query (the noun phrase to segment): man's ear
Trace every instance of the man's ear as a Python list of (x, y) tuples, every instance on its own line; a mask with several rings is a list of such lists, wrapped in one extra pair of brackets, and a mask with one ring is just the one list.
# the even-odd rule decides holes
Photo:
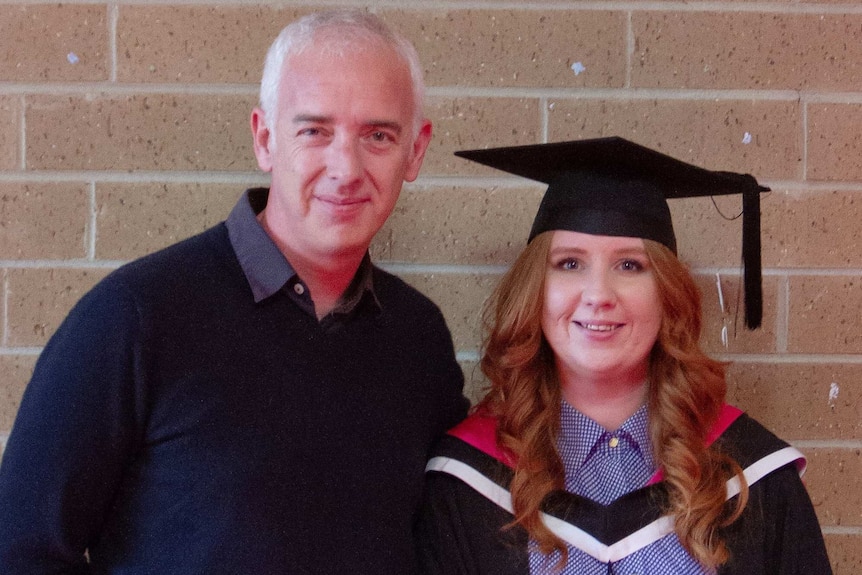
[(423, 121), (416, 138), (412, 144), (410, 155), (407, 162), (407, 168), (405, 172), (405, 181), (412, 182), (418, 177), (420, 169), (422, 165), (426, 151), (430, 143), (432, 135), (432, 123), (427, 119)]
[(260, 169), (265, 172), (270, 172), (273, 165), (273, 144), (270, 130), (267, 125), (265, 115), (262, 109), (255, 107), (251, 113), (250, 122), (253, 139), (254, 152)]

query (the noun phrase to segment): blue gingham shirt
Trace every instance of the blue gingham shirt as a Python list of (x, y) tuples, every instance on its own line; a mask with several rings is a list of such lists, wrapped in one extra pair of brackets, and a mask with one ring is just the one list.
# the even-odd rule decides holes
[[(643, 406), (616, 430), (610, 432), (563, 400), (561, 407), (561, 425), (558, 448), (565, 470), (565, 487), (568, 491), (606, 505), (627, 493), (645, 486), (656, 470), (649, 439), (647, 407)], [(671, 533), (652, 544), (614, 563), (603, 563), (574, 547), (568, 546), (568, 560), (560, 575), (705, 575), (712, 572), (703, 567), (685, 551), (675, 534)], [(530, 574), (552, 574), (559, 559), (559, 552), (545, 556), (537, 551), (535, 544), (531, 543), (529, 554)]]

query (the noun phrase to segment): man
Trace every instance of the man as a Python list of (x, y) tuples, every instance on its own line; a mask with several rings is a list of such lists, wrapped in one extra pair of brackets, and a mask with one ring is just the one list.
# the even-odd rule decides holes
[(118, 269), (82, 299), (43, 351), (25, 395), (0, 470), (0, 573), (226, 574), (327, 573), (408, 574), (415, 569), (411, 527), (420, 492), (426, 454), (434, 438), (465, 415), (462, 379), (441, 313), (429, 300), (369, 262), (368, 245), (392, 210), (404, 181), (416, 179), (432, 131), (421, 115), (423, 87), (415, 51), (373, 16), (353, 11), (310, 15), (286, 28), (267, 54), (260, 103), (250, 117), (259, 168), (271, 174), (271, 188), (248, 190), (226, 222), (184, 242)]

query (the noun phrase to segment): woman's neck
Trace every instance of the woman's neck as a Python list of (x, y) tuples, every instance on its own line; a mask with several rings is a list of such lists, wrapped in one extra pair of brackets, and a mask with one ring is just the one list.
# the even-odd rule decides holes
[(585, 382), (564, 384), (562, 388), (563, 398), (573, 407), (596, 422), (609, 431), (615, 431), (647, 401), (648, 384), (645, 379), (636, 384), (607, 382)]

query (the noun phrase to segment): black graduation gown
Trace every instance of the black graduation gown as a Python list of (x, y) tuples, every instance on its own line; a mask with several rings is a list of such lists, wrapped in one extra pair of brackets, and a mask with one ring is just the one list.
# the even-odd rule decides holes
[[(495, 421), (486, 417), (472, 416), (439, 442), (427, 467), (425, 499), (417, 525), (417, 539), (423, 572), (429, 575), (528, 575), (527, 532), (518, 526), (506, 528), (513, 519), (508, 488), (513, 472), (495, 443)], [(717, 441), (744, 469), (749, 485), (749, 500), (742, 516), (722, 532), (732, 554), (731, 560), (719, 568), (718, 575), (831, 575), (831, 571), (818, 521), (800, 476), (805, 464), (803, 455), (743, 413), (728, 405), (711, 439)], [(672, 521), (660, 511), (668, 498), (664, 482), (658, 481), (621, 497), (608, 506), (562, 491), (550, 494), (543, 509), (546, 523), (563, 539), (605, 562), (612, 563), (672, 531)], [(732, 479), (727, 487), (731, 496), (737, 492)]]

